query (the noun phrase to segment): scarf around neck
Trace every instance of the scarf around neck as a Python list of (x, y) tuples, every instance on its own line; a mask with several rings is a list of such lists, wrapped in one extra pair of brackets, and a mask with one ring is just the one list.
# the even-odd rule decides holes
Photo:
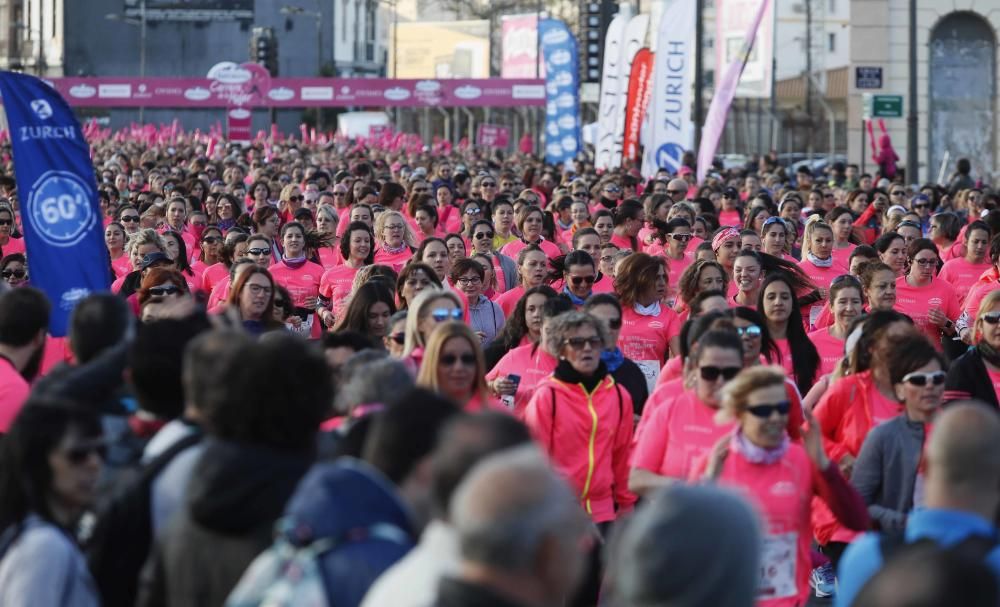
[(648, 306), (643, 306), (639, 303), (635, 303), (634, 308), (635, 312), (642, 316), (659, 316), (661, 312), (661, 305), (659, 301), (655, 301), (654, 303)]
[(407, 246), (405, 242), (396, 248), (391, 247), (387, 244), (382, 244), (382, 250), (388, 254), (397, 254), (402, 252)]
[(307, 259), (305, 255), (294, 258), (284, 258), (283, 261), (285, 265), (292, 269), (298, 269), (302, 267), (306, 263)]
[(575, 296), (566, 285), (563, 289), (563, 294), (567, 295), (568, 297), (575, 306), (581, 306), (585, 304), (586, 298), (582, 298)]
[(621, 367), (624, 362), (624, 355), (621, 349), (616, 346), (614, 349), (604, 350), (601, 355), (601, 360), (607, 368), (609, 373), (613, 373)]
[(817, 267), (822, 268), (828, 268), (832, 267), (833, 263), (833, 257), (832, 255), (828, 258), (824, 260), (817, 257), (810, 252), (807, 254), (807, 258), (811, 263)]
[(739, 453), (751, 463), (769, 465), (780, 461), (787, 451), (789, 444), (789, 440), (787, 434), (783, 437), (780, 446), (773, 448), (766, 448), (760, 447), (752, 443), (743, 433), (741, 429), (737, 429), (733, 434), (730, 440), (730, 449)]
[(987, 362), (996, 367), (1000, 367), (1000, 351), (998, 351), (990, 345), (985, 340), (981, 340), (975, 347), (983, 359)]

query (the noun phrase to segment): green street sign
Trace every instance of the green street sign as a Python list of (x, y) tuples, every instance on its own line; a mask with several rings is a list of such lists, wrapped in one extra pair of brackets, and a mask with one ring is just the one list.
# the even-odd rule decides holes
[(903, 117), (903, 97), (900, 95), (881, 95), (863, 94), (863, 111), (865, 119), (878, 118), (899, 118)]

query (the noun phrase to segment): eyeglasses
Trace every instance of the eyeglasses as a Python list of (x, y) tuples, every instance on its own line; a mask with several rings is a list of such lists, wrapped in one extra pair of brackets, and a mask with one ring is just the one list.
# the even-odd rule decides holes
[(400, 332), (400, 333), (391, 334), (387, 337), (399, 345), (404, 345), (405, 341), (405, 333)]
[(442, 366), (449, 367), (454, 366), (456, 362), (460, 362), (462, 366), (468, 367), (476, 365), (476, 357), (472, 354), (463, 354), (459, 356), (452, 354), (445, 354), (440, 357), (439, 361)]
[(427, 193), (431, 192), (429, 187), (419, 187), (417, 188), (413, 188), (412, 192), (418, 194)]
[[(128, 223), (139, 222), (141, 218), (137, 215), (133, 216), (122, 216), (120, 220), (122, 222)], [(1, 220), (0, 225), (3, 225)]]
[(477, 232), (474, 236), (476, 240), (491, 239), (495, 236), (493, 232)]
[(741, 367), (727, 367), (705, 366), (699, 368), (700, 375), (703, 380), (710, 382), (715, 382), (721, 375), (725, 381), (730, 380), (738, 374), (742, 369)]
[(693, 236), (689, 234), (671, 234), (670, 237), (674, 240), (680, 242), (688, 242)]
[(404, 230), (405, 225), (401, 224), (394, 224), (392, 225), (387, 225), (386, 224), (385, 229), (391, 231), (400, 231)]
[(609, 186), (604, 188), (604, 191), (611, 193), (620, 193), (621, 189), (617, 186)]
[(598, 349), (603, 348), (604, 342), (600, 336), (595, 335), (590, 337), (574, 337), (565, 339), (563, 343), (570, 346), (573, 350), (582, 351), (589, 345), (592, 349)]
[(580, 286), (584, 284), (592, 285), (595, 281), (596, 277), (592, 275), (587, 276), (570, 276), (570, 282), (575, 286)]
[(750, 325), (745, 327), (736, 327), (736, 331), (738, 336), (742, 337), (746, 336), (753, 337), (760, 337), (761, 333), (760, 327), (756, 325)]
[(148, 294), (153, 297), (160, 297), (178, 294), (182, 292), (179, 287), (170, 285), (172, 286), (152, 287), (148, 289)]
[(257, 256), (263, 256), (271, 254), (271, 248), (251, 248), (246, 251), (246, 255)]
[(21, 279), (28, 275), (25, 270), (3, 270), (0, 274), (5, 279), (9, 279), (13, 277), (19, 279)]
[(209, 237), (204, 237), (202, 240), (203, 243), (212, 244), (218, 243), (222, 240), (221, 237), (211, 236), (207, 236)]
[(462, 310), (456, 308), (452, 309), (444, 308), (439, 308), (432, 310), (431, 315), (436, 322), (443, 322), (449, 320), (461, 320), (463, 316)]
[(80, 465), (86, 462), (92, 454), (97, 456), (103, 460), (107, 458), (107, 445), (102, 441), (95, 441), (88, 443), (83, 443), (69, 447), (62, 452), (68, 462), (74, 465)]
[(935, 386), (942, 385), (946, 379), (946, 374), (944, 371), (926, 372), (925, 373), (915, 372), (907, 374), (902, 379), (902, 383), (907, 383), (919, 387), (925, 386), (929, 383)]
[(252, 295), (265, 295), (270, 296), (273, 291), (273, 288), (255, 284), (246, 285)]
[(481, 214), (482, 210), (478, 208), (474, 208), (470, 207), (465, 210), (465, 214), (470, 216), (472, 215)]
[(477, 276), (471, 276), (467, 277), (462, 277), (458, 279), (458, 282), (463, 285), (471, 285), (478, 284), (482, 282), (481, 278)]
[(747, 412), (759, 418), (766, 419), (772, 416), (774, 411), (783, 416), (788, 414), (791, 406), (789, 400), (776, 403), (755, 405), (747, 407)]
[(913, 261), (922, 267), (931, 267), (937, 264), (937, 259), (915, 259)]
[(982, 320), (988, 324), (994, 325), (1000, 322), (1000, 311), (995, 311), (987, 313), (982, 316)]

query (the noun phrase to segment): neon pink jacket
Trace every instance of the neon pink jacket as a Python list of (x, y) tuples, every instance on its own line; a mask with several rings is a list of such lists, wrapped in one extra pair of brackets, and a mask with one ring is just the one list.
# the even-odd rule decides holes
[(628, 490), (629, 456), (633, 426), (632, 401), (628, 391), (619, 386), (609, 374), (589, 394), (581, 384), (568, 384), (552, 377), (547, 378), (539, 384), (525, 412), (525, 422), (540, 445), (549, 455), (557, 469), (577, 491), (581, 504), (596, 523), (615, 520), (616, 514), (622, 514), (631, 509), (637, 498)]

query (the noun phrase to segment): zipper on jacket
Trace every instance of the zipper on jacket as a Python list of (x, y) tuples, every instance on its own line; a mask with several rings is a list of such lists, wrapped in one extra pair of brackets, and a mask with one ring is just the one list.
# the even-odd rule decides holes
[(587, 404), (592, 420), (592, 426), (588, 443), (588, 469), (584, 485), (581, 496), (585, 509), (588, 514), (592, 514), (592, 510), (589, 497), (589, 492), (595, 466), (595, 442), (598, 424), (598, 416), (593, 404), (593, 395), (601, 386), (604, 382), (595, 386), (594, 391), (588, 393), (585, 387), (581, 384), (579, 384), (587, 399)]

